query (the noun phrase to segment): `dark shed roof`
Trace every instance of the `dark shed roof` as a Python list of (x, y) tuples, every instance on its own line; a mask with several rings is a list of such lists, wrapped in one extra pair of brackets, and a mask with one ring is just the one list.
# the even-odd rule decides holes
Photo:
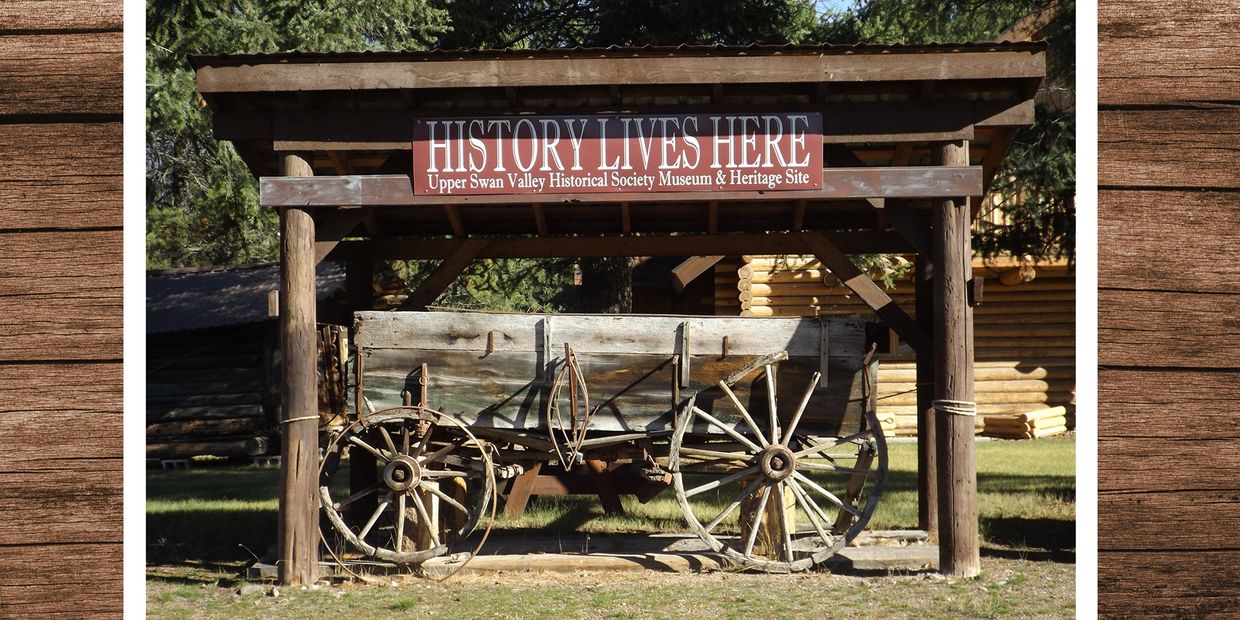
[[(153, 270), (147, 272), (147, 334), (256, 323), (268, 320), (268, 293), (279, 289), (280, 273), (278, 263), (232, 268)], [(342, 264), (324, 261), (317, 266), (317, 290), (320, 301), (328, 298), (344, 285), (345, 272)]]

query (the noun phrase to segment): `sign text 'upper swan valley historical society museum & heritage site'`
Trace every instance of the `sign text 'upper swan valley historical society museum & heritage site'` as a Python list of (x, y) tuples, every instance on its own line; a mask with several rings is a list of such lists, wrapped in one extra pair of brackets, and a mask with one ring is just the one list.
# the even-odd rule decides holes
[(413, 144), (414, 194), (424, 195), (710, 191), (714, 190), (795, 190), (823, 188), (822, 115), (815, 113), (779, 114), (521, 116), (415, 120)]

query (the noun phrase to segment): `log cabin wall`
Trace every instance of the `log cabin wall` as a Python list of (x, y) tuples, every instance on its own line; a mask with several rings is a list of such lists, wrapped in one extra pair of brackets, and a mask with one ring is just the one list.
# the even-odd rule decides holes
[(147, 342), (146, 453), (148, 458), (174, 459), (205, 455), (233, 457), (266, 455), (278, 451), (278, 440), (274, 432), (278, 406), (278, 338), (273, 320), (256, 323), (150, 335)]
[[(280, 412), (278, 310), (270, 293), (278, 286), (278, 266), (258, 265), (248, 267), (151, 271), (147, 277), (146, 458), (181, 459), (197, 456), (254, 457), (280, 454), (279, 434), (276, 430)], [(326, 320), (349, 321), (352, 315), (341, 307), (345, 269), (337, 263), (323, 263), (317, 273), (323, 320), (318, 333), (319, 405), (325, 424), (344, 415), (347, 373), (341, 361), (341, 352), (347, 360), (347, 330)], [(374, 308), (385, 309), (408, 293), (402, 281), (385, 271), (372, 283)]]
[[(975, 389), (978, 408), (977, 431), (984, 432), (989, 418), (995, 435), (1004, 436), (1012, 416), (1062, 406), (1066, 423), (1073, 424), (1075, 379), (1075, 275), (1065, 260), (1034, 265), (1003, 257), (990, 261), (974, 260), (974, 277), (984, 279), (982, 304), (975, 309)], [(749, 256), (724, 259), (714, 269), (716, 314), (752, 316), (859, 316), (875, 319), (872, 311), (821, 264), (810, 256)], [(916, 409), (915, 359), (911, 348), (889, 337), (880, 343), (881, 358), (878, 388), (878, 414), (889, 436), (916, 436)], [(914, 308), (911, 273), (887, 291), (896, 302), (908, 308)]]
[(0, 234), (5, 252), (0, 260), (0, 308), (5, 343), (0, 356), (0, 448), (4, 453), (0, 474), (0, 503), (5, 513), (0, 528), (0, 617), (119, 617), (122, 610), (122, 172), (122, 4), (115, 0), (6, 0), (0, 3), (0, 149), (5, 167), (0, 175)]

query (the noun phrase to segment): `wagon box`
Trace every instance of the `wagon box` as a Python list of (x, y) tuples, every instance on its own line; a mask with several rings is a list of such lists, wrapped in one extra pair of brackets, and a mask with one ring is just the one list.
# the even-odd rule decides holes
[[(422, 313), (361, 312), (354, 314), (364, 397), (378, 410), (403, 404), (403, 391), (420, 398), (421, 364), (427, 364), (428, 405), (474, 427), (544, 431), (548, 396), (558, 370), (564, 365), (566, 345), (574, 353), (584, 376), (592, 411), (588, 431), (671, 431), (674, 391), (699, 392), (697, 406), (711, 413), (724, 394), (714, 384), (761, 357), (787, 351), (788, 359), (778, 364), (777, 399), (781, 420), (790, 420), (811, 374), (823, 373), (804, 414), (805, 428), (830, 434), (858, 424), (862, 410), (862, 361), (865, 351), (865, 322), (855, 319), (760, 319), (736, 317), (692, 317), (613, 315), (553, 315), (438, 312)], [(748, 377), (734, 388), (737, 396), (753, 413), (766, 411), (765, 383)]]

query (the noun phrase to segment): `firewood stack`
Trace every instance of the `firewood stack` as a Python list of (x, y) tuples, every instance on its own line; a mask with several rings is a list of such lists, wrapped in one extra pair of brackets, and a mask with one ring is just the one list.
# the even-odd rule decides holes
[(1064, 405), (1015, 415), (991, 416), (985, 418), (983, 436), (1011, 439), (1036, 439), (1065, 433), (1068, 429), (1068, 410)]

